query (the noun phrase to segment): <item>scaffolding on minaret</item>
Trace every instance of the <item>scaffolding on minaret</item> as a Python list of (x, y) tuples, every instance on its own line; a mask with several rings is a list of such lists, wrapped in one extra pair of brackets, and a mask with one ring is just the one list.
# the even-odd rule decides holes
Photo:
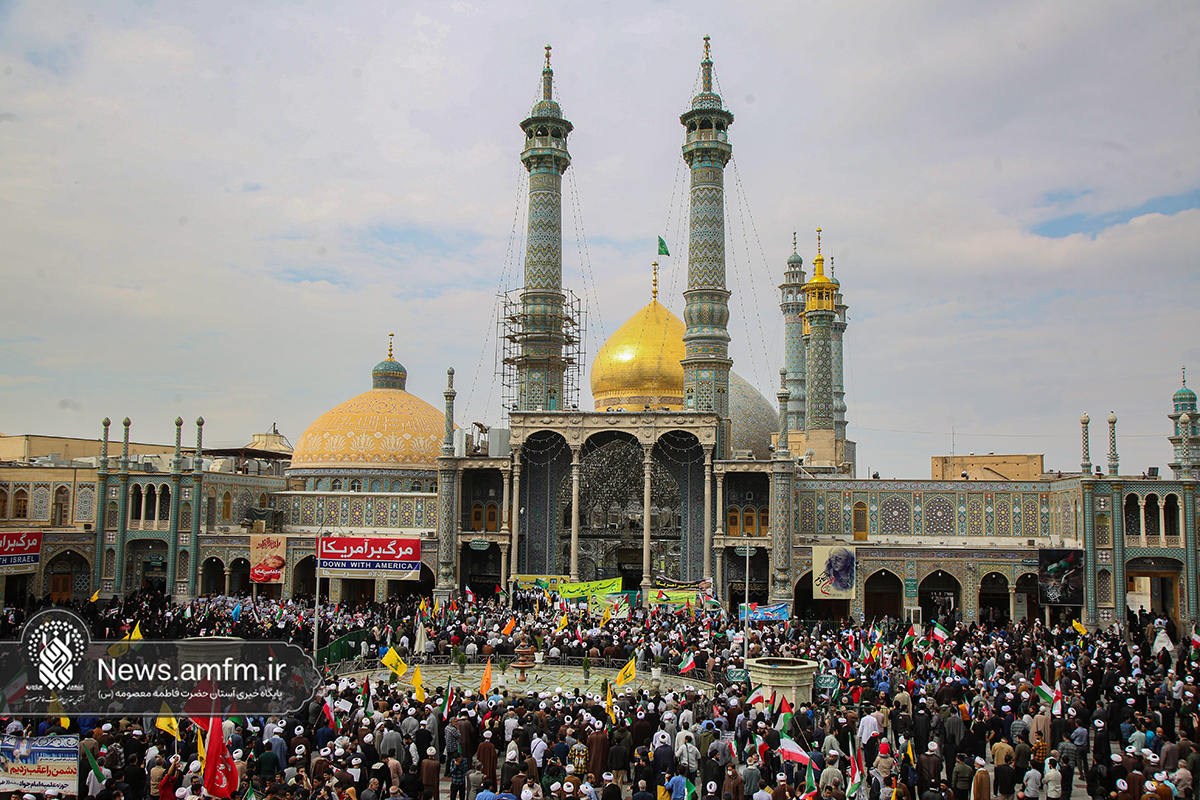
[[(526, 289), (520, 288), (498, 295), (501, 310), (497, 324), (496, 378), (501, 388), (503, 419), (507, 421), (510, 411), (528, 407), (522, 400), (522, 390), (518, 367), (521, 354), (521, 337), (528, 321), (522, 297)], [(586, 305), (570, 288), (563, 288), (561, 329), (562, 335), (562, 355), (553, 359), (553, 366), (561, 366), (563, 378), (563, 395), (556, 408), (546, 408), (545, 404), (529, 410), (561, 411), (578, 410), (583, 371), (586, 363)]]

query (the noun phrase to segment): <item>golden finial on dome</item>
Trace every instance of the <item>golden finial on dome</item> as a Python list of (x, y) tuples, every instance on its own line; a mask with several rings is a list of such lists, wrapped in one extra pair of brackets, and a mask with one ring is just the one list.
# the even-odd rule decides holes
[(704, 58), (709, 61), (710, 57), (710, 37), (707, 35), (703, 37), (704, 45)]
[(652, 288), (652, 300), (657, 301), (658, 285), (658, 262), (652, 262), (653, 271)]
[(816, 230), (817, 236), (817, 252), (819, 256), (821, 253), (821, 235), (822, 229), (818, 227)]
[(546, 56), (545, 55), (546, 61), (545, 67), (548, 69), (550, 68), (552, 46), (548, 44), (545, 46)]
[(394, 333), (389, 333), (388, 355), (387, 356), (388, 360), (393, 360), (393, 341)]

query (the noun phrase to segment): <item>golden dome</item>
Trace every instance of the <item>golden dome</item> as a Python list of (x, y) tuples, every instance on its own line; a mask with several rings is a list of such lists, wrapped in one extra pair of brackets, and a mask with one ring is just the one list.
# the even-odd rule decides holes
[(832, 283), (829, 277), (824, 274), (824, 257), (819, 253), (813, 260), (812, 265), (814, 269), (814, 275), (809, 279), (808, 284), (813, 284)]
[(683, 410), (684, 371), (680, 362), (685, 355), (683, 337), (686, 329), (683, 321), (656, 300), (652, 300), (614, 332), (598, 352), (592, 364), (590, 383), (596, 411), (604, 411), (610, 407), (638, 411), (649, 405), (656, 410), (665, 407), (675, 410)]
[(312, 422), (298, 440), (292, 454), (291, 468), (319, 468), (376, 467), (384, 469), (436, 469), (444, 432), (444, 414), (433, 406), (404, 390), (406, 373), (403, 367), (392, 359), (389, 351), (389, 357), (373, 369), (373, 388), (340, 404)]

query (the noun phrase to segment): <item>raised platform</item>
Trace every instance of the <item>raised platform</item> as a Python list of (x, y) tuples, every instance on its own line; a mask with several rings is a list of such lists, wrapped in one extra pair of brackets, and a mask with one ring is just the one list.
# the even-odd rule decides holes
[(764, 694), (775, 692), (782, 693), (794, 705), (800, 703), (811, 703), (814, 678), (819, 666), (818, 662), (806, 659), (775, 657), (767, 657), (746, 660), (751, 686), (762, 685)]

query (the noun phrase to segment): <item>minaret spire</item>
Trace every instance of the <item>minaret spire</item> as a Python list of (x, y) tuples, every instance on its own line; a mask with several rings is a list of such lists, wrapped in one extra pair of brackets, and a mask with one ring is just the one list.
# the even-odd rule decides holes
[[(679, 119), (687, 131), (682, 154), (691, 171), (689, 248), (688, 253), (688, 286), (684, 293), (685, 307), (684, 405), (689, 410), (715, 413), (725, 421), (729, 416), (729, 371), (733, 363), (728, 354), (729, 291), (726, 287), (724, 204), (724, 169), (732, 154), (727, 132), (735, 116), (724, 108), (721, 97), (713, 91), (712, 63), (709, 37), (705, 37), (704, 58), (702, 62), (702, 91), (692, 99), (691, 106)], [(714, 458), (727, 458), (728, 437), (724, 423), (719, 429)]]
[(523, 286), (521, 290), (521, 321), (517, 339), (520, 350), (516, 359), (518, 408), (522, 410), (558, 410), (563, 407), (564, 375), (567, 364), (563, 356), (565, 295), (562, 289), (562, 176), (571, 164), (566, 140), (573, 125), (563, 117), (560, 106), (553, 98), (553, 71), (550, 65), (551, 46), (547, 44), (542, 79), (542, 98), (520, 125), (526, 137), (521, 159), (529, 173), (528, 233)]
[(658, 269), (659, 265), (658, 262), (652, 262), (653, 271), (652, 288), (652, 300), (657, 302), (658, 288)]

